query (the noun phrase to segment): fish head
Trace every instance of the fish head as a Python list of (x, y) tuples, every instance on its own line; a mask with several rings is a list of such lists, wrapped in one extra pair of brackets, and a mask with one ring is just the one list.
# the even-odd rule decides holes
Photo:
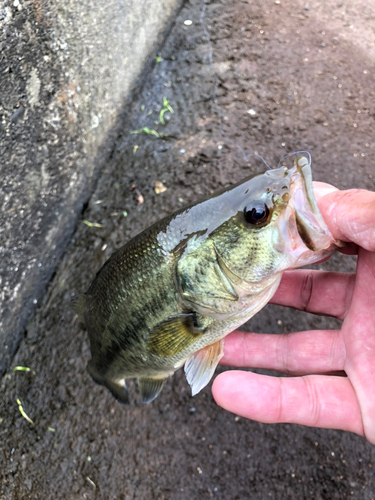
[(301, 156), (296, 159), (292, 168), (283, 167), (270, 170), (246, 180), (225, 193), (232, 205), (232, 215), (228, 218), (209, 235), (222, 262), (229, 271), (242, 280), (252, 283), (258, 283), (278, 275), (284, 271), (320, 261), (333, 253), (339, 244), (332, 236), (319, 210), (314, 196), (310, 163), (305, 157)]

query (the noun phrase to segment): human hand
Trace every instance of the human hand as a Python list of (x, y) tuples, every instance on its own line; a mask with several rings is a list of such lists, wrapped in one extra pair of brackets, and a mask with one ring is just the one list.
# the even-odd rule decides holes
[[(318, 206), (334, 238), (352, 243), (342, 249), (343, 253), (358, 253), (357, 269), (355, 274), (305, 270), (298, 270), (285, 272), (278, 290), (272, 300), (274, 304), (293, 307), (313, 313), (332, 316), (343, 320), (341, 330), (306, 331), (280, 335), (258, 334), (236, 331), (225, 338), (225, 354), (220, 363), (236, 367), (265, 368), (296, 376), (290, 377), (275, 377), (240, 371), (230, 371), (222, 373), (215, 379), (212, 390), (216, 402), (225, 409), (247, 418), (267, 423), (289, 422), (309, 426), (347, 430), (366, 437), (371, 443), (375, 444), (375, 193), (363, 190), (333, 191), (331, 187), (316, 182)], [(345, 371), (346, 377), (330, 375), (326, 373)]]

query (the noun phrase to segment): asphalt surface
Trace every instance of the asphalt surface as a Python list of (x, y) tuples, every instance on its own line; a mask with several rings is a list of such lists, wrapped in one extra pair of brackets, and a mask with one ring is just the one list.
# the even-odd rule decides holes
[[(282, 1), (278, 2), (238, 2), (212, 1), (202, 10), (202, 3), (194, 0), (186, 4), (160, 53), (160, 61), (145, 79), (140, 97), (128, 111), (133, 119), (125, 126), (107, 163), (102, 166), (102, 174), (63, 257), (11, 365), (31, 368), (29, 372), (9, 370), (2, 381), (0, 408), (0, 497), (6, 499), (188, 499), (192, 498), (249, 499), (375, 499), (374, 448), (361, 437), (341, 431), (308, 428), (289, 424), (265, 425), (232, 415), (215, 405), (209, 386), (192, 399), (181, 369), (169, 380), (159, 397), (151, 405), (140, 405), (136, 387), (131, 385), (131, 405), (119, 405), (105, 389), (94, 384), (84, 369), (90, 356), (86, 332), (73, 313), (71, 300), (87, 289), (96, 272), (115, 249), (159, 218), (203, 195), (263, 168), (254, 157), (246, 161), (243, 154), (260, 153), (273, 167), (288, 152), (305, 149), (312, 154), (314, 179), (329, 182), (344, 190), (353, 187), (374, 189), (375, 168), (374, 159), (374, 34), (369, 27), (375, 16), (373, 4), (362, 0), (355, 3)], [(247, 331), (281, 333), (307, 329), (340, 328), (338, 320), (268, 305), (244, 327)], [(354, 258), (336, 255), (323, 267), (343, 271), (355, 270)], [(165, 97), (174, 111), (165, 112), (166, 124), (159, 123)], [(168, 190), (156, 195), (154, 181), (161, 181)], [(137, 132), (145, 126), (159, 135)], [(18, 399), (33, 425), (21, 414)]]

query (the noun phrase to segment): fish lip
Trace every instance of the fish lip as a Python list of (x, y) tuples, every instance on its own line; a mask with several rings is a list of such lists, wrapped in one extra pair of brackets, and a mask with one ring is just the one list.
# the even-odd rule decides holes
[(335, 243), (333, 238), (319, 210), (313, 191), (311, 168), (310, 164), (304, 156), (295, 159), (294, 166), (290, 171), (291, 181), (291, 198), (293, 202), (295, 210), (295, 220), (298, 233), (304, 245), (310, 250), (316, 252), (327, 249)]

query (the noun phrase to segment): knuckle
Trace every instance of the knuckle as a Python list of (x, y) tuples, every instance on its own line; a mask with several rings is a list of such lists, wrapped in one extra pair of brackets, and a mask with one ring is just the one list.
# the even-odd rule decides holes
[(301, 305), (302, 310), (307, 310), (311, 299), (313, 287), (313, 273), (311, 272), (307, 272), (303, 280), (301, 287)]
[(283, 373), (290, 373), (289, 360), (289, 334), (278, 334), (278, 340), (276, 346), (276, 356), (277, 364), (280, 369)]
[(346, 355), (345, 350), (345, 345), (341, 337), (341, 331), (332, 332), (332, 338), (330, 350), (330, 371), (336, 371), (343, 367)]
[(312, 382), (311, 377), (307, 376), (308, 377), (303, 377), (306, 392), (307, 400), (307, 409), (310, 421), (309, 425), (314, 427), (318, 426), (320, 420), (321, 414), (321, 407), (319, 403), (319, 399), (315, 384)]

